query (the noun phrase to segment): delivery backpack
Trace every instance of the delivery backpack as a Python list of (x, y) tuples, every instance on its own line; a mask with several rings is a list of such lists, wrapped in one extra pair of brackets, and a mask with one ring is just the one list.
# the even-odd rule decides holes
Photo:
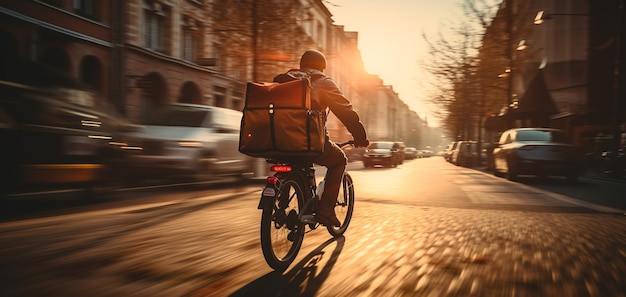
[(239, 151), (244, 154), (255, 157), (266, 158), (314, 157), (323, 153), (325, 138), (325, 129), (324, 125), (325, 115), (324, 111), (312, 109), (310, 77), (281, 83), (266, 83), (248, 82), (247, 86), (239, 139)]

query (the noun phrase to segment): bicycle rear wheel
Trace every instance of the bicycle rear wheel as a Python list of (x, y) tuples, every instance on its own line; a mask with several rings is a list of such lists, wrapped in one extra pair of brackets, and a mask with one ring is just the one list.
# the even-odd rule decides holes
[(347, 229), (350, 222), (353, 214), (354, 204), (354, 188), (353, 181), (350, 175), (346, 172), (343, 177), (336, 205), (334, 210), (337, 217), (341, 223), (339, 227), (331, 226), (327, 226), (327, 229), (330, 234), (335, 237), (338, 237), (343, 235)]
[(305, 226), (298, 218), (301, 208), (304, 204), (304, 198), (302, 190), (297, 180), (293, 178), (287, 177), (282, 182), (276, 196), (274, 202), (263, 207), (262, 213), (260, 234), (261, 238), (261, 244), (264, 257), (269, 266), (276, 270), (283, 271), (294, 261), (302, 244)]

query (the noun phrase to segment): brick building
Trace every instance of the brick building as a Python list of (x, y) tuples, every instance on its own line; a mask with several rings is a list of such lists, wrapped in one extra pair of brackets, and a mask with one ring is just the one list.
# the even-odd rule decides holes
[[(391, 138), (406, 140), (415, 116), (394, 92), (370, 92), (372, 83), (381, 90), (387, 89), (380, 79), (373, 79), (365, 72), (358, 46), (358, 32), (345, 32), (343, 26), (333, 24), (332, 15), (321, 0), (260, 0), (256, 1), (198, 0), (26, 0), (22, 1), (3, 1), (0, 5), (0, 41), (3, 57), (17, 57), (46, 64), (61, 70), (92, 88), (101, 104), (134, 122), (141, 124), (146, 116), (161, 105), (170, 102), (184, 102), (211, 105), (241, 110), (247, 81), (271, 81), (276, 74), (298, 66), (300, 54), (310, 48), (319, 49), (327, 55), (329, 68), (324, 73), (334, 78), (358, 111), (368, 108), (375, 102), (387, 106), (379, 109), (384, 113), (372, 115), (389, 123), (384, 134)], [(332, 136), (338, 140), (349, 137), (344, 127), (332, 116), (327, 124)], [(376, 126), (367, 113), (362, 115), (363, 122), (372, 129)]]
[[(36, 61), (52, 66), (65, 72), (87, 84), (103, 98), (111, 97), (113, 55), (112, 50), (114, 46), (112, 23), (114, 22), (111, 1), (100, 1), (94, 2), (97, 6), (84, 6), (84, 2), (77, 3), (69, 1), (4, 1), (0, 10), (0, 43), (2, 50), (2, 57), (11, 59), (19, 57), (27, 60)], [(71, 13), (58, 7), (64, 4), (73, 11)]]

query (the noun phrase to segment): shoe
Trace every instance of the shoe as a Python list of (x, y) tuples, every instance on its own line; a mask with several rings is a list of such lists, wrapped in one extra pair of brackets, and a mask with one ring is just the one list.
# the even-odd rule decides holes
[(318, 221), (321, 225), (328, 226), (332, 226), (339, 227), (341, 224), (339, 220), (337, 218), (335, 214), (333, 209), (327, 210), (321, 209), (316, 213), (316, 217)]

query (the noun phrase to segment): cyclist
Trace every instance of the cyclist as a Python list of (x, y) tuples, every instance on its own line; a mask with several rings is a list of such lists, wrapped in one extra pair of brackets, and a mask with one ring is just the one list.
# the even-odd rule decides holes
[[(299, 69), (292, 69), (275, 77), (274, 81), (279, 83), (307, 77), (311, 77), (313, 107), (322, 111), (331, 110), (344, 125), (352, 135), (355, 141), (354, 147), (367, 147), (369, 143), (364, 126), (360, 121), (358, 114), (354, 110), (350, 102), (332, 79), (323, 73), (326, 67), (326, 58), (323, 53), (316, 50), (308, 50), (301, 56)], [(313, 160), (314, 163), (327, 168), (324, 187), (321, 200), (316, 211), (316, 216), (320, 224), (327, 226), (341, 226), (334, 211), (341, 182), (347, 163), (347, 158), (342, 150), (329, 139), (328, 129), (326, 131), (326, 140), (323, 154)]]

